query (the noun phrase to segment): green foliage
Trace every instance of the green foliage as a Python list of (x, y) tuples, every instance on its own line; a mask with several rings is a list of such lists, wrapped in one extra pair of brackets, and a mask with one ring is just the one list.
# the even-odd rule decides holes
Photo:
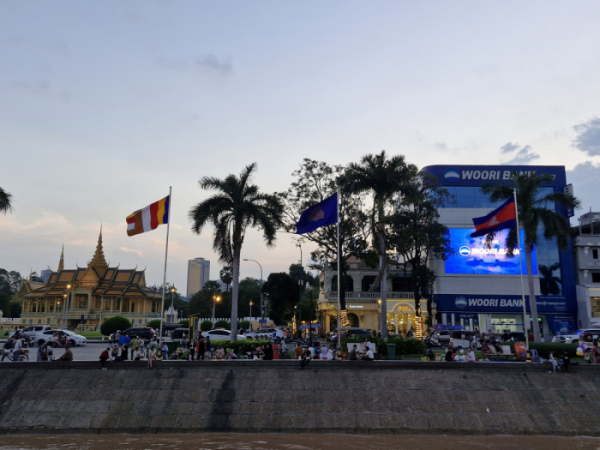
[(6, 213), (11, 211), (11, 203), (12, 195), (1, 188), (0, 189), (0, 213), (2, 213), (6, 214)]
[(219, 276), (220, 274), (220, 279), (226, 286), (226, 291), (229, 292), (229, 286), (230, 286), (233, 279), (233, 268), (230, 266), (224, 266), (221, 270)]
[(5, 317), (9, 317), (11, 312), (10, 303), (11, 297), (7, 294), (4, 292), (0, 292), (0, 310), (2, 310), (4, 318)]
[(117, 315), (106, 320), (101, 324), (100, 330), (103, 335), (108, 336), (114, 333), (119, 330), (123, 331), (133, 326), (127, 318)]
[[(387, 345), (388, 343), (396, 345), (396, 355), (424, 354), (426, 347), (425, 343), (420, 340), (412, 338), (405, 338), (398, 336), (385, 339), (376, 337), (369, 338), (370, 341), (375, 343), (379, 354), (383, 356), (387, 356)], [(365, 343), (365, 337), (354, 337), (347, 339), (346, 350), (347, 348), (347, 344), (356, 343)]]
[(253, 340), (247, 339), (249, 340), (243, 340), (232, 342), (228, 340), (223, 340), (211, 341), (212, 348), (217, 348), (222, 345), (225, 350), (231, 349), (237, 354), (255, 350), (259, 346), (263, 347), (271, 342), (267, 341), (261, 341)]
[(207, 320), (200, 323), (200, 330), (203, 331), (210, 331), (213, 327), (213, 326), (212, 322)]
[(179, 325), (180, 324), (182, 328), (189, 328), (190, 323), (189, 319), (187, 319), (179, 321)]
[[(240, 280), (239, 289), (239, 309), (241, 317), (250, 315), (250, 301), (253, 301), (252, 311), (255, 316), (259, 315), (260, 309), (260, 301), (261, 285), (258, 279), (248, 277), (241, 281)], [(224, 318), (228, 316), (220, 316)]]
[[(566, 344), (547, 342), (529, 342), (529, 349), (535, 349), (538, 353), (540, 357), (547, 359), (550, 351), (554, 351), (554, 357), (558, 359), (563, 356), (565, 350), (569, 352), (569, 356), (573, 358), (577, 357), (576, 351), (579, 345), (573, 344)], [(515, 342), (511, 341), (506, 342), (501, 342), (500, 345), (510, 345), (512, 351), (514, 354), (514, 346)]]
[(242, 329), (250, 329), (251, 324), (250, 321), (244, 320), (239, 322), (239, 328)]
[(0, 268), (0, 292), (4, 292), (6, 294), (10, 297), (14, 295), (22, 284), (23, 280), (19, 272), (13, 271), (8, 271), (4, 269)]
[(160, 319), (153, 319), (146, 324), (146, 326), (155, 329), (160, 329), (161, 321)]
[(229, 330), (231, 326), (231, 323), (225, 320), (219, 320), (215, 322), (214, 327), (215, 329), (220, 328), (224, 328)]
[(270, 318), (276, 323), (286, 320), (290, 320), (293, 316), (293, 306), (298, 302), (299, 293), (297, 284), (289, 274), (285, 273), (271, 273), (263, 287), (263, 291), (269, 294), (270, 310), (268, 314)]

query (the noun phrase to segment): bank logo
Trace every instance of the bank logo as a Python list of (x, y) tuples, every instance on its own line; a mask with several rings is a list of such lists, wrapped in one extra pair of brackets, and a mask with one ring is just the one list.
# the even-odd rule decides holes
[(464, 309), (467, 305), (467, 299), (463, 296), (459, 296), (455, 298), (455, 306), (460, 309)]
[(471, 254), (471, 250), (470, 248), (466, 246), (462, 246), (461, 248), (460, 246), (459, 253), (460, 255), (465, 257), (470, 255)]
[(460, 175), (458, 171), (454, 169), (449, 169), (444, 173), (444, 177), (447, 181), (451, 182), (455, 182), (459, 180), (460, 179)]

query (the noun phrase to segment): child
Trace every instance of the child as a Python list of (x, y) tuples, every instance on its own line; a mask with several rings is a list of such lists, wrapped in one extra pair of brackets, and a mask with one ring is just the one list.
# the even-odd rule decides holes
[(558, 367), (558, 364), (555, 358), (554, 357), (554, 351), (550, 351), (549, 357), (548, 361), (552, 364), (553, 367), (553, 371), (549, 371), (549, 373), (550, 373), (554, 372), (555, 374)]

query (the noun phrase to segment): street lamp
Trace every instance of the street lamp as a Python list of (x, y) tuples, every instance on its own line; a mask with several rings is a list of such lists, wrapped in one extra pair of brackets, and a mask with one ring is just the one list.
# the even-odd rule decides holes
[(254, 305), (253, 301), (250, 301), (249, 304), (250, 309), (249, 314), (250, 319), (252, 319), (252, 314), (251, 314), (253, 303)]
[(301, 325), (301, 313), (302, 289), (302, 280), (300, 279), (298, 280), (299, 290), (299, 294), (298, 313), (298, 324), (299, 322), (298, 331), (298, 336), (300, 339), (301, 335), (300, 327)]
[[(312, 317), (309, 317), (309, 334), (310, 344), (311, 348), (313, 346), (312, 335)], [(313, 286), (308, 286), (308, 281), (307, 283), (308, 289), (310, 293), (310, 308), (312, 308), (312, 296), (314, 288)], [(311, 311), (311, 309), (308, 310)]]
[(212, 317), (212, 321), (214, 325), (215, 319), (215, 312), (216, 302), (220, 302), (221, 298), (220, 296), (215, 294), (214, 296), (213, 294), (213, 302)]
[(64, 305), (65, 314), (64, 315), (64, 328), (68, 330), (68, 311), (69, 299), (70, 293), (72, 286), (71, 284), (67, 284), (66, 287), (66, 292), (67, 293), (63, 294), (65, 304)]
[(258, 264), (260, 268), (260, 282), (261, 286), (260, 299), (261, 311), (263, 308), (263, 295), (262, 291), (263, 275), (263, 270), (261, 265), (258, 261), (251, 259), (244, 259), (244, 261), (249, 261), (254, 262)]
[(172, 309), (174, 305), (174, 295), (176, 291), (174, 284), (171, 287), (170, 291), (171, 293), (171, 299), (172, 301), (171, 304)]

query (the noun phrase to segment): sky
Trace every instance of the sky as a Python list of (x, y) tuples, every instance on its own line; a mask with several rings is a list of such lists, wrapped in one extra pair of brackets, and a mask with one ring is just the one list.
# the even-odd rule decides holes
[[(585, 210), (599, 210), (597, 180), (600, 173), (600, 3), (596, 1), (465, 1), (443, 2), (388, 1), (369, 2), (275, 1), (120, 1), (86, 2), (58, 1), (0, 2), (0, 186), (13, 195), (13, 212), (0, 216), (0, 267), (26, 274), (49, 267), (56, 270), (63, 242), (65, 246), (65, 268), (84, 267), (93, 255), (102, 223), (106, 259), (115, 267), (146, 269), (147, 284), (162, 284), (166, 227), (132, 237), (126, 235), (125, 216), (173, 192), (167, 279), (185, 293), (188, 259), (203, 257), (211, 261), (211, 279), (216, 279), (222, 266), (212, 248), (212, 228), (194, 235), (188, 215), (191, 207), (212, 194), (198, 187), (200, 177), (236, 174), (253, 161), (259, 165), (254, 181), (266, 193), (286, 190), (304, 157), (343, 165), (384, 149), (421, 167), (434, 164), (520, 164), (563, 165)], [(275, 249), (266, 248), (258, 231), (247, 234), (241, 257), (256, 260), (263, 266), (263, 278), (300, 261), (301, 255), (292, 234), (279, 233)], [(242, 261), (241, 277), (261, 277), (258, 264)], [(312, 246), (306, 242), (302, 247), (302, 262), (307, 264)]]

